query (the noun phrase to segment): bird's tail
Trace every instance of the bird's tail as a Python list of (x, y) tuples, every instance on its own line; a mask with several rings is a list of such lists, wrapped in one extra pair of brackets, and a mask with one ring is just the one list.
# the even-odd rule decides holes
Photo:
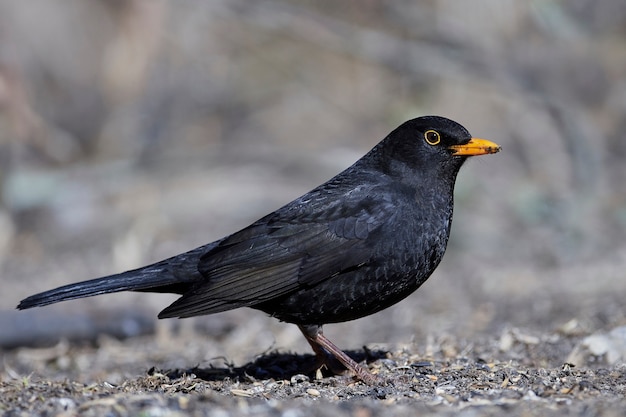
[(36, 307), (43, 306), (63, 301), (98, 295), (108, 293), (124, 291), (136, 291), (147, 290), (152, 287), (159, 286), (158, 278), (164, 271), (158, 268), (152, 269), (148, 268), (125, 272), (120, 274), (109, 276), (67, 285), (54, 289), (30, 296), (20, 302), (17, 308), (21, 310)]
[(188, 252), (142, 268), (113, 275), (71, 284), (30, 296), (21, 301), (17, 307), (20, 310), (43, 306), (64, 301), (104, 294), (125, 291), (132, 291), (174, 293), (182, 294), (195, 282), (203, 278), (196, 269), (200, 257), (210, 245), (206, 245)]

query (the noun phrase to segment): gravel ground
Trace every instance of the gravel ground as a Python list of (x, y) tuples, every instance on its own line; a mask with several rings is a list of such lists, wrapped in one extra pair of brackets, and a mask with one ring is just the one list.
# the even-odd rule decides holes
[[(0, 388), (4, 416), (29, 415), (191, 415), (195, 416), (238, 415), (262, 416), (269, 415), (350, 415), (363, 416), (390, 415), (394, 416), (413, 415), (417, 412), (429, 415), (501, 415), (523, 416), (535, 414), (550, 415), (623, 415), (626, 389), (626, 366), (582, 368), (566, 363), (558, 367), (539, 367), (525, 365), (516, 360), (501, 360), (511, 355), (503, 352), (486, 339), (483, 345), (466, 346), (464, 352), (454, 352), (458, 340), (446, 339), (445, 345), (430, 346), (438, 351), (432, 356), (423, 356), (415, 344), (398, 347), (376, 345), (350, 353), (358, 360), (365, 360), (370, 370), (387, 381), (379, 386), (368, 386), (348, 376), (327, 376), (301, 373), (313, 364), (313, 356), (271, 352), (263, 354), (254, 361), (239, 367), (230, 363), (184, 370), (147, 369), (144, 373), (126, 376), (114, 358), (123, 357), (125, 362), (141, 361), (141, 346), (155, 341), (151, 337), (127, 341), (122, 348), (118, 342), (102, 342), (99, 347), (74, 348), (67, 345), (29, 351), (5, 357), (5, 373)], [(543, 351), (542, 344), (517, 334), (516, 349), (528, 352), (524, 362)], [(574, 344), (579, 338), (553, 339), (551, 346)], [(38, 368), (39, 372), (24, 374), (27, 368)], [(97, 369), (106, 361), (109, 369)], [(186, 346), (200, 341), (186, 340)], [(144, 359), (144, 366), (151, 364)]]

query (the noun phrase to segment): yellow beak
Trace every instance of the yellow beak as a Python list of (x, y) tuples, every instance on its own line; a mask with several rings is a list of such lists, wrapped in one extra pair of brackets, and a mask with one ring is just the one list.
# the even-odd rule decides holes
[(501, 147), (495, 143), (484, 139), (476, 138), (472, 138), (468, 143), (461, 145), (453, 145), (448, 147), (453, 151), (455, 156), (472, 156), (496, 153), (500, 151)]

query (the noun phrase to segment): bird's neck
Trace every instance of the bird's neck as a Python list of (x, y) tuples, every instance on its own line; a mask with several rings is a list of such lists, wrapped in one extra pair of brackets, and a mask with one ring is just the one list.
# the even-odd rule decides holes
[(419, 165), (410, 165), (406, 162), (393, 160), (388, 162), (385, 168), (385, 172), (393, 179), (416, 191), (418, 195), (425, 195), (435, 194), (442, 197), (452, 196), (455, 182), (460, 166), (453, 169), (424, 169)]

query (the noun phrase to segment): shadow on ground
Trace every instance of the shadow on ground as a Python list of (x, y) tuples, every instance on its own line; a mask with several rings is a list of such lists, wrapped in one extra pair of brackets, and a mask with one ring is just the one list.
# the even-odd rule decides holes
[[(313, 379), (318, 369), (324, 377), (335, 375), (325, 364), (320, 369), (316, 356), (309, 354), (302, 354), (271, 352), (261, 356), (250, 362), (238, 367), (231, 363), (226, 363), (224, 367), (217, 367), (213, 366), (206, 368), (197, 367), (186, 369), (160, 370), (152, 368), (148, 371), (148, 375), (162, 374), (172, 379), (180, 378), (192, 374), (205, 381), (223, 381), (227, 379), (243, 381), (265, 380), (269, 379), (280, 380), (290, 380), (295, 377), (305, 375)], [(388, 352), (381, 350), (370, 350), (365, 347), (362, 351), (345, 351), (349, 356), (358, 363), (370, 363), (387, 357)], [(332, 369), (346, 369), (341, 365), (338, 363), (330, 365)]]

